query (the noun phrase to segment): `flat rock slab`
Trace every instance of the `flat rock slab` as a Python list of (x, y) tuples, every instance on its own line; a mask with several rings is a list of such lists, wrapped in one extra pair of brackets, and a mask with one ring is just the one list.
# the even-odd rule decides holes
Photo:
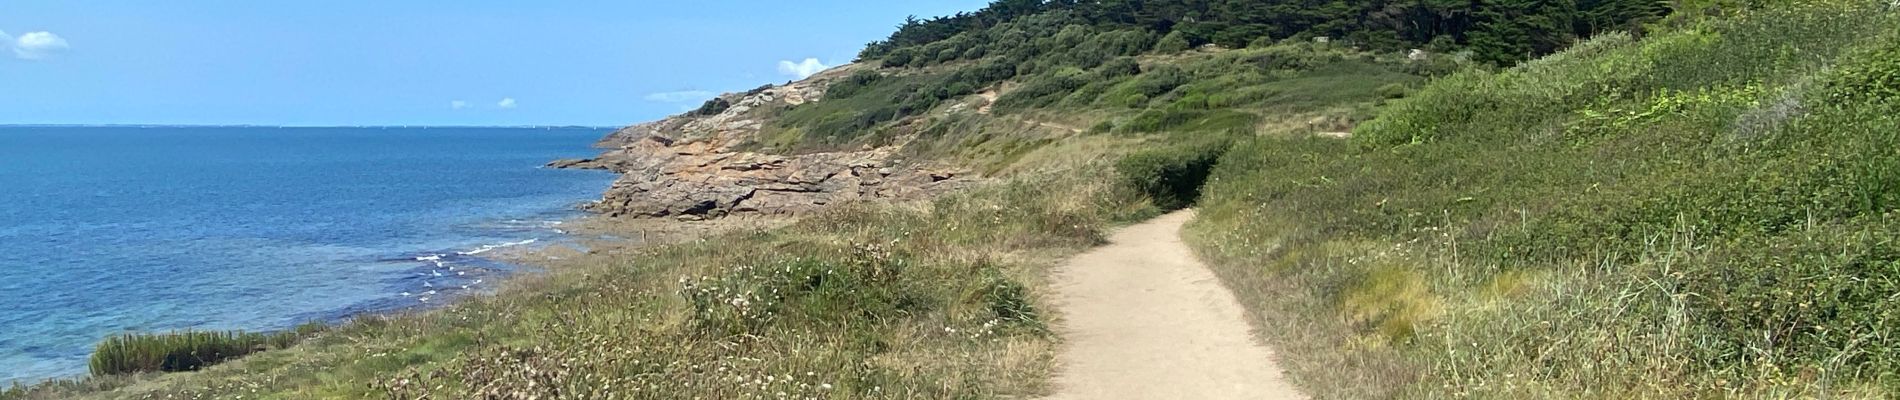
[(1194, 216), (1192, 211), (1181, 211), (1121, 230), (1110, 237), (1110, 243), (1075, 257), (1056, 270), (1054, 281), (1064, 319), (1058, 330), (1065, 339), (1054, 399), (1306, 399), (1284, 379), (1271, 350), (1252, 337), (1241, 306), (1210, 270), (1196, 258), (1179, 236), (1182, 225)]

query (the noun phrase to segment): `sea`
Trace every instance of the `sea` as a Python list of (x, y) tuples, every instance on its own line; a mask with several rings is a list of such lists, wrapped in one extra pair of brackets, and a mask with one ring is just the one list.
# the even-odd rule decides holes
[(92, 347), (103, 338), (124, 333), (184, 330), (277, 330), (312, 321), (335, 322), (357, 315), (415, 309), (490, 290), (499, 279), (526, 269), (484, 257), (509, 246), (543, 246), (564, 240), (561, 222), (579, 215), (577, 206), (600, 196), (614, 178), (611, 173), (543, 168), (550, 160), (593, 155), (591, 144), (609, 131), (596, 128), (375, 128), (201, 127), (48, 127), (0, 126), (0, 384), (83, 376)]

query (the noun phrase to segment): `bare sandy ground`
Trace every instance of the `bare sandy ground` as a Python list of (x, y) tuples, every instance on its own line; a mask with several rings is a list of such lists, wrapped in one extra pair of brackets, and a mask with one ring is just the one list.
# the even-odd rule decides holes
[(1075, 257), (1059, 268), (1053, 278), (1064, 320), (1057, 329), (1065, 339), (1054, 399), (1305, 399), (1284, 379), (1271, 350), (1252, 338), (1240, 304), (1179, 238), (1180, 227), (1194, 215), (1192, 211), (1181, 211), (1124, 229), (1111, 236), (1111, 243)]

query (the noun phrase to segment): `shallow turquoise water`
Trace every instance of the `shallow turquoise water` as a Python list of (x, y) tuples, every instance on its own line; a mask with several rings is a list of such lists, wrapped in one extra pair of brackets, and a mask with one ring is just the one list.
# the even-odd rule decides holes
[(558, 221), (575, 215), (573, 206), (598, 197), (614, 177), (604, 172), (540, 169), (547, 160), (592, 155), (589, 145), (607, 132), (599, 129), (486, 128), (266, 128), (0, 127), (0, 306), (0, 382), (84, 375), (86, 357), (98, 339), (121, 332), (185, 329), (276, 329), (311, 320), (335, 320), (355, 314), (423, 306), (463, 293), (478, 292), (513, 268), (478, 257), (483, 248), (558, 240)]

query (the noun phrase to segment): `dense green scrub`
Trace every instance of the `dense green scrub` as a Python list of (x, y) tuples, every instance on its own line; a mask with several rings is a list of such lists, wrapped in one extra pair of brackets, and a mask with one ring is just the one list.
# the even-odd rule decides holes
[(1501, 71), (1474, 70), (1437, 80), (1358, 126), (1351, 141), (1263, 138), (1238, 144), (1215, 168), (1190, 237), (1248, 303), (1289, 362), (1296, 380), (1323, 397), (1576, 398), (1844, 396), (1878, 398), (1900, 394), (1900, 201), (1900, 20), (1888, 6), (1817, 2), (1777, 6), (1665, 28), (1639, 40), (1620, 33), (1599, 37), (1563, 52)]
[[(1239, 110), (1294, 114), (1315, 106), (1359, 103), (1329, 93), (1359, 94), (1383, 86), (1394, 98), (1419, 76), (1436, 76), (1470, 65), (1503, 65), (1554, 51), (1580, 37), (1632, 28), (1663, 17), (1671, 7), (1645, 0), (1562, 1), (1426, 2), (1328, 2), (1289, 4), (1237, 1), (1069, 1), (1000, 0), (979, 11), (923, 21), (909, 20), (887, 39), (868, 45), (858, 62), (873, 67), (832, 85), (823, 100), (776, 111), (761, 147), (781, 151), (805, 151), (887, 144), (921, 130), (914, 120), (970, 95), (987, 92), (1004, 96), (994, 104), (996, 112), (1152, 109), (1123, 128), (1142, 133), (1207, 130), (1187, 123), (1197, 120), (1251, 120)], [(1383, 64), (1414, 56), (1424, 59), (1402, 71), (1391, 71)], [(1219, 49), (1248, 49), (1205, 60), (1204, 44)], [(1262, 104), (1277, 104), (1285, 109), (1259, 109)], [(1313, 87), (1331, 87), (1338, 90), (1308, 90)]]
[(871, 43), (861, 54), (866, 58), (880, 58), (901, 64), (934, 63), (1000, 53), (1013, 53), (1020, 42), (1007, 39), (1037, 37), (1021, 34), (1025, 27), (1080, 25), (1168, 39), (1161, 50), (1176, 51), (1209, 43), (1233, 49), (1285, 39), (1333, 38), (1384, 51), (1429, 47), (1433, 50), (1466, 49), (1484, 61), (1512, 62), (1555, 51), (1575, 38), (1635, 26), (1664, 16), (1670, 8), (1728, 1), (1661, 2), (1638, 0), (1531, 1), (1517, 0), (1470, 2), (1426, 1), (1324, 1), (1276, 2), (1204, 0), (1153, 1), (1149, 0), (998, 0), (981, 10), (925, 20), (910, 18), (887, 39)]

